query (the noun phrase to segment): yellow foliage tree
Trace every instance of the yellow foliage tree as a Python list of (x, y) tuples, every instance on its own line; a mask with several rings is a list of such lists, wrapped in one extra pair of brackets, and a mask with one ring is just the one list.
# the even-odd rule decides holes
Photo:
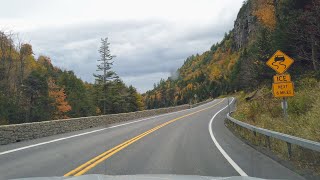
[(161, 92), (156, 92), (156, 94), (155, 98), (159, 101), (161, 100), (162, 96)]
[(212, 67), (211, 72), (209, 78), (210, 76), (210, 80), (216, 80), (221, 78), (222, 76), (221, 70), (216, 66), (216, 65)]
[(193, 84), (189, 83), (187, 86), (187, 89), (192, 90), (193, 88)]
[(140, 110), (140, 111), (145, 109), (145, 106), (143, 98), (139, 93), (136, 93), (135, 96), (137, 102), (138, 110)]

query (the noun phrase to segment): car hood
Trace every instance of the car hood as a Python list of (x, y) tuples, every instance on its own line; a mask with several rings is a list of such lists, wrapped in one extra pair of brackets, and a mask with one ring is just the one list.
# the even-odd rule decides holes
[(117, 175), (113, 176), (109, 175), (91, 174), (90, 175), (86, 175), (75, 177), (39, 177), (25, 178), (13, 179), (16, 180), (263, 180), (263, 179), (251, 177), (234, 176), (230, 177), (214, 177), (206, 176), (186, 175), (168, 175), (162, 174), (158, 175), (154, 174), (138, 175)]

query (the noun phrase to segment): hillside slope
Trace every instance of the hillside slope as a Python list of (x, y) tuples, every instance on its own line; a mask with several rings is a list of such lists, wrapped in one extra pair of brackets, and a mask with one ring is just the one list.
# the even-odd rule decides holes
[(319, 77), (319, 58), (318, 53), (320, 50), (320, 26), (318, 22), (320, 18), (320, 2), (317, 0), (308, 0), (304, 1), (294, 0), (246, 0), (239, 12), (234, 24), (234, 28), (226, 34), (221, 42), (215, 44), (207, 51), (200, 55), (193, 55), (187, 58), (182, 67), (177, 70), (178, 78), (169, 77), (167, 80), (162, 80), (151, 90), (144, 94), (144, 98), (147, 108), (156, 108), (181, 104), (204, 100), (210, 97), (215, 97), (240, 90), (249, 91), (266, 84), (271, 84), (273, 71), (264, 64), (274, 52), (279, 49), (295, 59), (295, 63), (289, 70), (293, 79), (297, 79), (304, 75)]

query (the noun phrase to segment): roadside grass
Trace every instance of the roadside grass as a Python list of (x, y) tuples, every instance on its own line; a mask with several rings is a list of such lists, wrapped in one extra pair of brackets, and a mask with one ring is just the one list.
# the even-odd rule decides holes
[[(236, 110), (232, 115), (234, 118), (255, 126), (283, 133), (315, 141), (320, 142), (320, 84), (315, 78), (304, 78), (296, 82), (295, 87), (295, 96), (288, 98), (288, 119), (284, 118), (281, 106), (281, 99), (273, 98), (270, 87), (262, 87), (252, 96), (248, 98), (249, 95), (243, 92), (240, 92), (235, 95), (237, 98)], [(293, 164), (299, 173), (304, 174), (320, 175), (320, 153), (302, 148), (298, 146), (292, 145), (292, 156), (288, 157), (288, 148), (286, 143), (272, 138), (269, 141), (264, 135), (254, 134), (250, 131), (240, 127), (234, 126), (229, 123), (227, 125), (243, 138), (247, 140), (254, 145), (267, 148), (275, 154), (281, 159), (290, 160)]]

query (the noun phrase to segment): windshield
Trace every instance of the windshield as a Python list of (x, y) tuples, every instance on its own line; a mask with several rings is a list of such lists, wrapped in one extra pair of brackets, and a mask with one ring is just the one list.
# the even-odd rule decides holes
[(268, 179), (320, 179), (320, 173), (320, 21), (320, 0), (227, 0), (223, 1), (213, 0), (149, 0), (57, 0), (53, 1), (29, 0), (2, 0), (0, 11), (0, 179), (47, 177), (70, 178), (77, 176), (91, 178), (169, 179), (245, 177)]

